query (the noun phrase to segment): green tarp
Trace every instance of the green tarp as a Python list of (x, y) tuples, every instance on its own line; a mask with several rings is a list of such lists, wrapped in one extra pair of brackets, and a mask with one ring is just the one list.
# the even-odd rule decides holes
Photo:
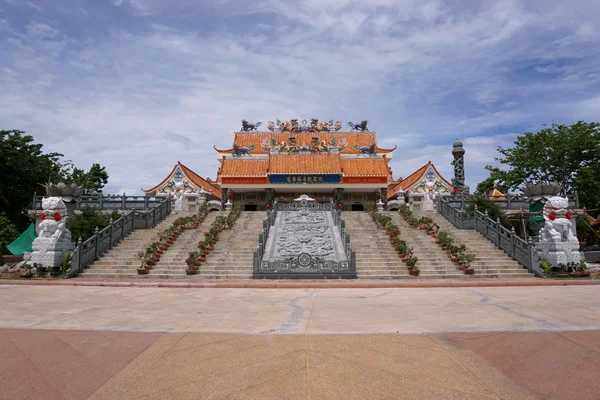
[(17, 239), (7, 246), (7, 248), (13, 255), (18, 256), (22, 256), (26, 252), (32, 252), (32, 243), (37, 236), (35, 229), (35, 225), (36, 224), (32, 223), (27, 230), (24, 231)]

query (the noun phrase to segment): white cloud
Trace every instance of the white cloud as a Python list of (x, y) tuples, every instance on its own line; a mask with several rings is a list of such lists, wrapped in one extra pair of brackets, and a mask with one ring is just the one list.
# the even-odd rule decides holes
[[(594, 6), (579, 0), (566, 9), (559, 1), (535, 2), (461, 2), (462, 8), (439, 1), (348, 0), (299, 2), (222, 0), (199, 11), (198, 2), (183, 0), (167, 6), (159, 0), (110, 0), (131, 24), (104, 19), (97, 13), (77, 14), (77, 24), (94, 26), (93, 34), (49, 17), (32, 16), (20, 30), (6, 12), (0, 21), (0, 52), (8, 55), (0, 61), (0, 124), (4, 129), (19, 128), (35, 136), (49, 150), (62, 152), (86, 169), (93, 161), (106, 165), (110, 176), (109, 191), (134, 193), (158, 183), (178, 159), (203, 176), (215, 176), (218, 165), (212, 146), (229, 147), (242, 118), (264, 121), (294, 117), (351, 120), (369, 119), (370, 129), (377, 130), (382, 148), (398, 145), (392, 164), (396, 176), (407, 176), (431, 159), (447, 178), (452, 178), (451, 143), (456, 137), (465, 140), (467, 182), (473, 186), (487, 175), (482, 166), (493, 162), (497, 145), (510, 145), (516, 132), (541, 129), (541, 123), (570, 123), (580, 118), (597, 118), (600, 102), (596, 96), (599, 88), (600, 38), (595, 33)], [(205, 14), (212, 18), (196, 23)]]

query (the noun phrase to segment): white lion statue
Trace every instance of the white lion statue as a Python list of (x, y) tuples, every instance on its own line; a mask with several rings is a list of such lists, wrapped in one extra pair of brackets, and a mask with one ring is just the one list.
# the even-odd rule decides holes
[(42, 205), (43, 211), (40, 217), (41, 221), (38, 225), (37, 231), (39, 237), (48, 238), (71, 240), (71, 234), (66, 228), (67, 207), (60, 197), (49, 197), (42, 200)]
[(563, 197), (555, 196), (549, 198), (543, 208), (543, 214), (545, 222), (544, 226), (541, 231), (541, 240), (551, 242), (569, 242), (578, 243), (577, 239), (573, 233), (571, 227), (571, 215), (568, 211), (568, 199)]

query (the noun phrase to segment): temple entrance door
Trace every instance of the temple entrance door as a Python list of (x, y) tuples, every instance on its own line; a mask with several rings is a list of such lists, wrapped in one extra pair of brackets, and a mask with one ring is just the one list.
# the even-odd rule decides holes
[(351, 211), (364, 211), (364, 205), (362, 204), (352, 204), (351, 207)]
[(245, 204), (244, 207), (244, 211), (258, 211), (258, 208), (256, 204)]

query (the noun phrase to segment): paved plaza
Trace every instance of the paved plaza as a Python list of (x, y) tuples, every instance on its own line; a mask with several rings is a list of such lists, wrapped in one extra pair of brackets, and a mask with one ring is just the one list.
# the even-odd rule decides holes
[(0, 289), (0, 399), (200, 399), (209, 398), (254, 399), (596, 399), (600, 389), (600, 286), (335, 289), (196, 289), (2, 285)]

